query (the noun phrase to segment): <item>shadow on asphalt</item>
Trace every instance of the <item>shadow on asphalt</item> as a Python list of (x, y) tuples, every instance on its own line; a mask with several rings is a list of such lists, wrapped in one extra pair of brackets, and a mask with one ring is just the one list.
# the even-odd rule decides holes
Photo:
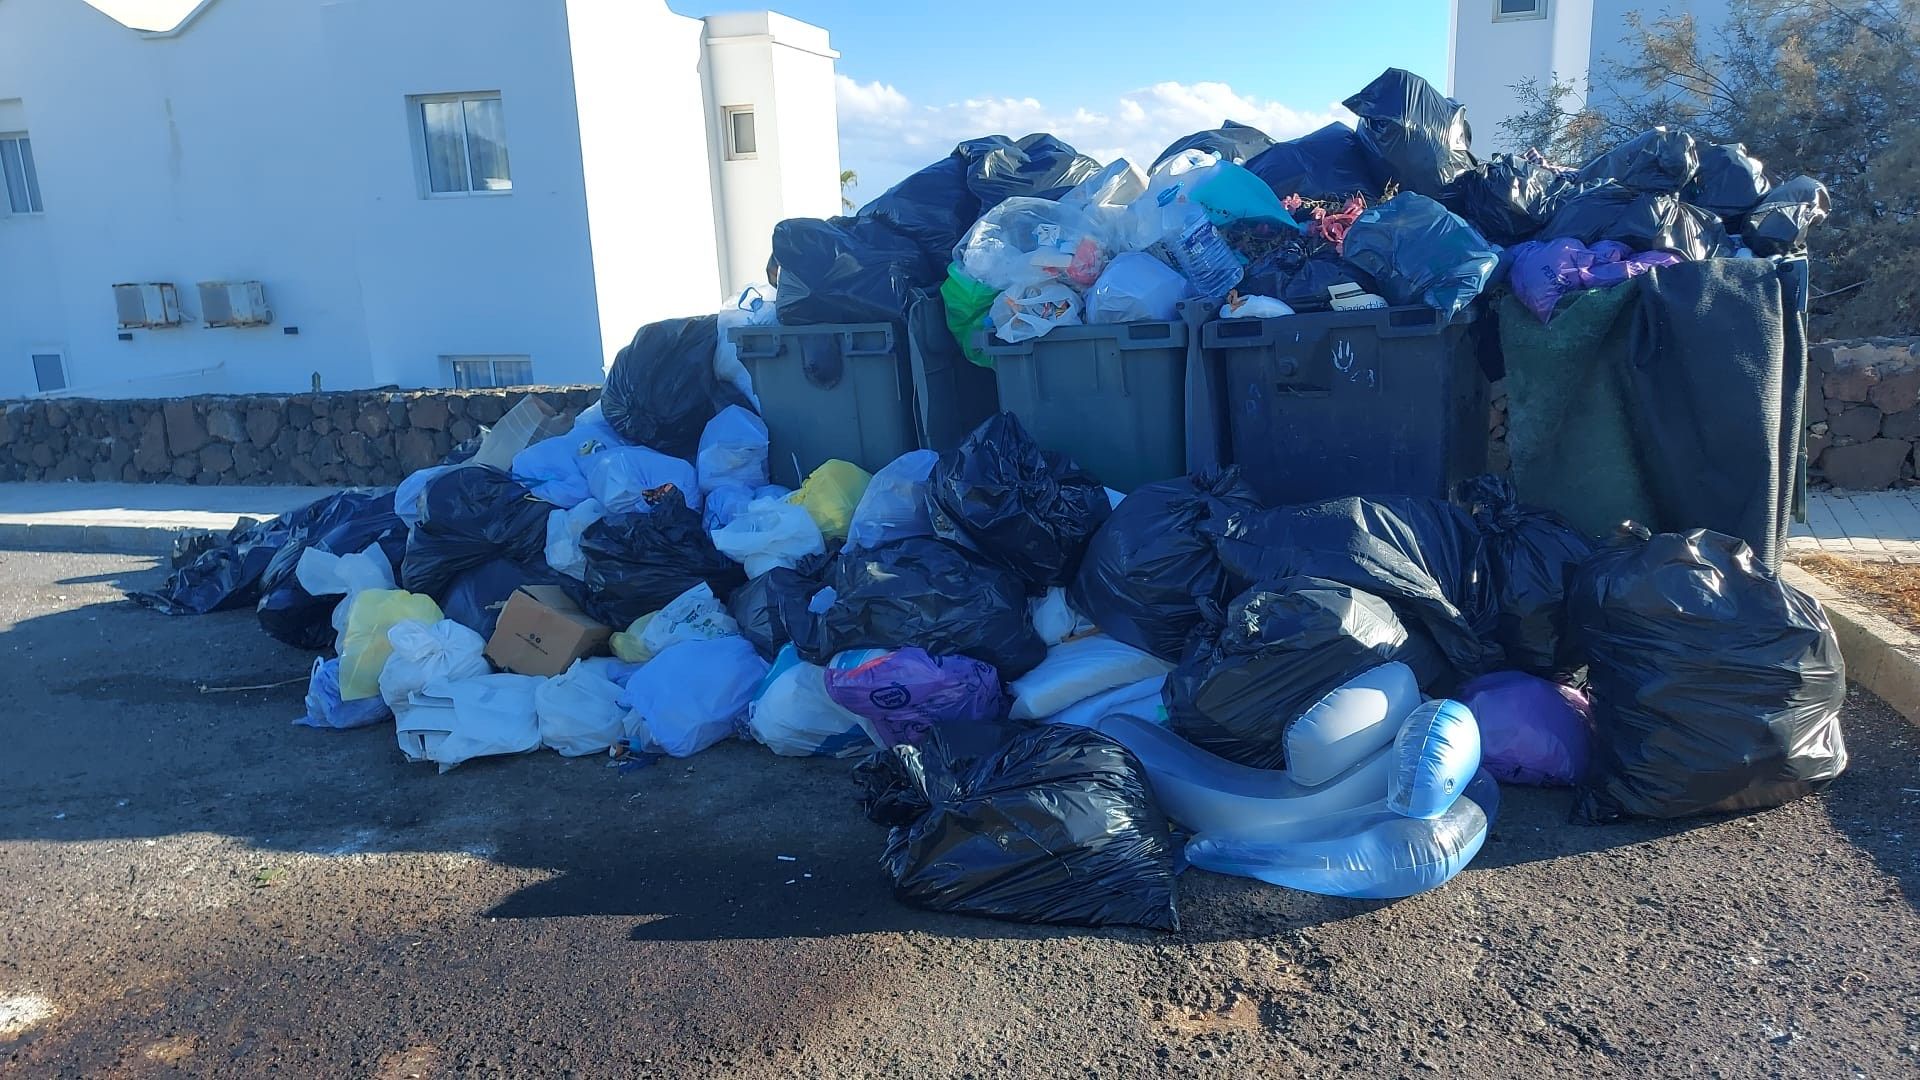
[[(491, 918), (631, 917), (634, 941), (701, 941), (829, 936), (910, 930), (956, 938), (1044, 938), (1085, 931), (931, 914), (896, 903), (877, 863), (887, 834), (862, 816), (850, 776), (852, 762), (775, 758), (757, 746), (731, 742), (692, 758), (621, 773), (599, 758), (565, 759), (547, 752), (475, 761), (446, 774), (403, 761), (386, 726), (341, 733), (296, 727), (310, 658), (265, 636), (248, 610), (173, 619), (119, 600), (28, 618), (0, 636), (0, 732), (10, 749), (0, 757), (0, 840), (74, 841), (210, 833), (233, 837), (261, 850), (347, 856), (394, 852), (464, 853), (542, 876), (487, 907)], [(1860, 695), (1852, 772), (1823, 797), (1836, 825), (1900, 882), (1908, 898), (1920, 896), (1920, 870), (1902, 832), (1915, 826), (1914, 731), (1869, 696)], [(1567, 824), (1571, 792), (1507, 788), (1502, 815), (1473, 870), (1486, 870), (1654, 841), (1705, 823), (1700, 820), (1580, 826)], [(1303, 897), (1254, 882), (1189, 872), (1181, 887), (1185, 939), (1235, 939), (1344, 919), (1382, 904)], [(58, 596), (60, 587), (151, 585), (158, 573), (81, 575), (37, 586)], [(207, 693), (201, 689), (281, 683), (273, 689)], [(1151, 941), (1148, 931), (1113, 931)]]

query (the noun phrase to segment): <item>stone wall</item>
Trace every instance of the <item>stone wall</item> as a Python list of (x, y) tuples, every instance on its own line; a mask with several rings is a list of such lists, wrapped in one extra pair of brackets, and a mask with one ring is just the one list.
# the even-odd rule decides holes
[(107, 481), (230, 484), (384, 485), (396, 483), (411, 471), (438, 462), (452, 447), (491, 425), (526, 394), (537, 395), (560, 413), (574, 415), (599, 398), (599, 386), (496, 390), (359, 391), (275, 396), (220, 396), (132, 400), (44, 398), (0, 402), (0, 481)]
[(1807, 447), (1811, 478), (1848, 490), (1877, 490), (1903, 485), (1915, 479), (1915, 445), (1920, 442), (1920, 338), (1875, 338), (1825, 342), (1811, 346), (1807, 410)]

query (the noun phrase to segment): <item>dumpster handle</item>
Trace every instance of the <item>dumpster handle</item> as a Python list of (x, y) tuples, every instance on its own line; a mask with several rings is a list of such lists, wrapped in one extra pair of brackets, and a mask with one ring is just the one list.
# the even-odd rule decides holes
[(780, 351), (779, 336), (778, 332), (757, 331), (753, 328), (741, 327), (729, 331), (736, 348), (738, 356), (742, 359), (764, 360), (774, 358)]
[(861, 347), (856, 344), (855, 331), (845, 331), (841, 332), (842, 344), (842, 355), (848, 357), (884, 356), (893, 354), (894, 344), (892, 327), (888, 325), (874, 330), (859, 331), (863, 333), (875, 333), (880, 335), (880, 344), (874, 348)]

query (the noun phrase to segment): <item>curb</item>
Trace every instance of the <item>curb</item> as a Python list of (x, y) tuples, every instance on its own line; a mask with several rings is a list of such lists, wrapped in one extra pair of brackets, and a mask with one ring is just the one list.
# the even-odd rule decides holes
[(168, 555), (176, 537), (210, 530), (181, 526), (158, 526), (55, 523), (51, 522), (0, 522), (0, 550), (47, 552), (149, 555)]
[(1875, 694), (1912, 723), (1920, 726), (1920, 635), (1913, 634), (1860, 605), (1795, 565), (1783, 564), (1780, 574), (1785, 581), (1818, 601), (1836, 633), (1847, 668), (1847, 679)]

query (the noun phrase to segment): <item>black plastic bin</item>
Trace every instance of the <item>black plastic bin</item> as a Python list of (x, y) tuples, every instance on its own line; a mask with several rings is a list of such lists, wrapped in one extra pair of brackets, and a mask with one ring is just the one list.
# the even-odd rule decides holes
[(872, 473), (919, 444), (912, 407), (912, 380), (904, 337), (893, 323), (796, 326), (754, 326), (734, 328), (731, 332), (740, 360), (750, 374), (770, 436), (769, 470), (773, 482), (796, 488), (810, 472), (831, 458), (849, 461)]
[(1353, 495), (1405, 494), (1447, 498), (1456, 483), (1486, 469), (1489, 387), (1477, 359), (1476, 314), (1470, 307), (1448, 323), (1438, 311), (1421, 305), (1296, 315), (1273, 319), (1221, 319), (1201, 327), (1203, 360), (1217, 366), (1225, 400), (1230, 458), (1265, 501), (1278, 505)]

